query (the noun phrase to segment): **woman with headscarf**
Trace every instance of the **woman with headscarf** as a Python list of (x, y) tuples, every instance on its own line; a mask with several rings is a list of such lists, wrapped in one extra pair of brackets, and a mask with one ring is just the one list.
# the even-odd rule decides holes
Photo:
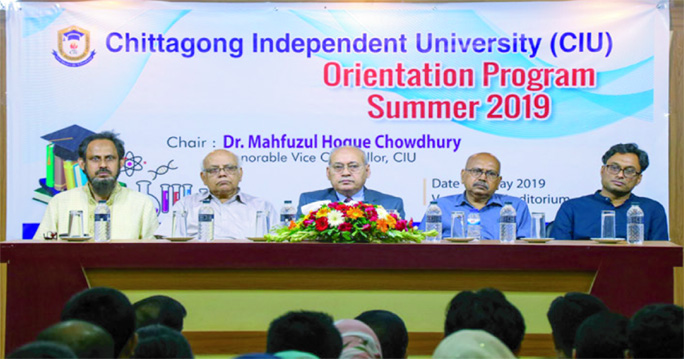
[(342, 353), (339, 359), (382, 359), (382, 352), (379, 339), (370, 327), (361, 321), (350, 319), (335, 321), (335, 325), (342, 335), (343, 345)]

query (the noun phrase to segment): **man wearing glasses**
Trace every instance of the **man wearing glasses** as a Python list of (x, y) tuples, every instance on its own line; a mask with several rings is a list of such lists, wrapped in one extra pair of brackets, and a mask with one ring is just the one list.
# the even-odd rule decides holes
[(339, 147), (332, 151), (326, 171), (327, 177), (331, 182), (332, 188), (317, 191), (301, 193), (297, 213), (298, 218), (302, 213), (302, 206), (318, 201), (345, 202), (354, 201), (380, 205), (389, 211), (395, 209), (403, 219), (405, 215), (403, 203), (403, 199), (365, 188), (365, 183), (371, 172), (363, 151), (356, 147)]
[(616, 231), (617, 237), (626, 238), (626, 226), (627, 212), (631, 205), (636, 202), (644, 212), (644, 240), (668, 240), (667, 220), (664, 208), (659, 202), (643, 197), (639, 197), (631, 193), (634, 187), (640, 183), (643, 171), (649, 166), (648, 155), (635, 144), (617, 144), (611, 147), (602, 157), (603, 165), (600, 172), (601, 176), (602, 189), (597, 191), (593, 194), (566, 201), (561, 206), (556, 216), (551, 235), (554, 239), (587, 239), (600, 237), (601, 231), (601, 210), (614, 210), (616, 214)]
[[(501, 209), (506, 202), (510, 202), (516, 211), (517, 237), (525, 237), (529, 236), (531, 221), (529, 210), (526, 203), (519, 198), (495, 193), (502, 179), (500, 175), (500, 161), (490, 153), (478, 153), (470, 156), (467, 160), (465, 168), (461, 170), (461, 179), (466, 189), (464, 193), (445, 197), (440, 197), (437, 201), (442, 213), (442, 220), (443, 238), (451, 236), (451, 212), (456, 211), (463, 211), (467, 215), (472, 210), (479, 212), (481, 224), (481, 239), (499, 239), (499, 219)], [(419, 228), (425, 230), (425, 215)]]
[[(214, 238), (219, 239), (244, 239), (255, 234), (257, 210), (268, 214), (270, 226), (277, 224), (277, 213), (275, 208), (270, 202), (245, 193), (240, 190), (239, 186), (243, 173), (240, 162), (237, 156), (229, 151), (220, 148), (208, 154), (203, 160), (200, 175), (203, 182), (209, 189), (209, 193), (197, 193), (184, 197), (173, 206), (172, 211), (185, 211), (187, 215), (187, 237), (196, 236), (198, 232), (198, 213), (205, 199), (210, 199), (210, 205), (214, 211)], [(168, 216), (155, 234), (159, 236), (170, 236), (172, 217)]]

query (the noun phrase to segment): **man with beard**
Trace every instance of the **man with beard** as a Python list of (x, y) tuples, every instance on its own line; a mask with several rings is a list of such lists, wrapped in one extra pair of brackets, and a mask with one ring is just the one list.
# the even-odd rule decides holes
[[(461, 170), (461, 179), (466, 189), (463, 194), (440, 197), (437, 202), (442, 212), (442, 218), (443, 238), (451, 236), (451, 212), (456, 211), (463, 211), (467, 215), (472, 210), (479, 212), (481, 223), (481, 239), (499, 239), (499, 220), (501, 208), (509, 201), (516, 210), (517, 237), (525, 237), (529, 236), (531, 221), (530, 214), (526, 203), (518, 198), (506, 195), (495, 194), (502, 179), (500, 175), (500, 161), (490, 153), (477, 153), (468, 158), (465, 168)], [(425, 215), (420, 225), (420, 229), (425, 229)]]
[(613, 210), (616, 214), (616, 234), (618, 238), (626, 238), (627, 212), (633, 203), (637, 203), (644, 212), (644, 240), (669, 240), (667, 220), (664, 208), (660, 203), (651, 199), (637, 196), (630, 192), (641, 182), (643, 172), (649, 165), (648, 154), (633, 143), (628, 144), (617, 144), (611, 147), (602, 157), (603, 165), (600, 170), (602, 189), (597, 191), (593, 194), (566, 201), (562, 204), (556, 216), (550, 236), (556, 239), (587, 239), (600, 237), (601, 231), (601, 211), (606, 210)]
[[(243, 174), (243, 170), (238, 156), (229, 151), (222, 149), (211, 151), (203, 160), (201, 168), (200, 177), (209, 190), (209, 193), (201, 192), (184, 197), (173, 206), (172, 211), (186, 212), (187, 218), (187, 236), (197, 236), (199, 231), (199, 210), (204, 205), (203, 201), (208, 199), (210, 207), (214, 210), (214, 238), (219, 239), (243, 239), (255, 236), (256, 220), (257, 212), (261, 212), (268, 217), (270, 226), (276, 225), (278, 212), (270, 202), (243, 192), (239, 187)], [(160, 226), (156, 234), (160, 236), (170, 236), (172, 232), (172, 218), (170, 215)]]
[(78, 150), (79, 157), (78, 162), (80, 167), (87, 176), (88, 182), (86, 186), (79, 187), (57, 194), (49, 203), (40, 225), (34, 237), (40, 239), (45, 232), (67, 233), (68, 229), (69, 214), (70, 210), (81, 210), (88, 226), (83, 229), (85, 233), (90, 234), (94, 233), (94, 210), (99, 201), (105, 200), (111, 211), (111, 238), (116, 239), (150, 239), (158, 226), (158, 221), (153, 202), (148, 196), (121, 186), (117, 180), (120, 170), (124, 163), (124, 144), (113, 132), (103, 132), (88, 136), (80, 144)]

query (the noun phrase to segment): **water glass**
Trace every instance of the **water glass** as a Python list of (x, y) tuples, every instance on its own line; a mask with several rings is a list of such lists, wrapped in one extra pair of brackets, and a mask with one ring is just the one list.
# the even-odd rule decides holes
[(268, 212), (262, 211), (257, 211), (256, 218), (256, 224), (254, 237), (259, 238), (263, 238), (268, 232), (269, 227), (269, 223)]
[(465, 237), (465, 213), (462, 211), (451, 211), (451, 238), (461, 238)]
[(174, 210), (172, 220), (172, 228), (171, 237), (175, 237), (177, 236), (182, 237), (187, 236), (187, 212), (180, 210)]
[(603, 210), (601, 214), (601, 238), (608, 239), (616, 237), (616, 223), (615, 221), (616, 217), (615, 211), (611, 210)]
[(84, 229), (83, 220), (83, 210), (69, 210), (69, 214), (68, 237), (84, 237), (83, 227)]
[(530, 238), (546, 238), (546, 229), (545, 214), (542, 212), (532, 212), (531, 215), (531, 225)]

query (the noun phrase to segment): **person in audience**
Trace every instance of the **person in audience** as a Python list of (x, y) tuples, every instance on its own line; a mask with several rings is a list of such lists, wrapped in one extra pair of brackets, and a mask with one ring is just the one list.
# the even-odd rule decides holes
[(476, 292), (468, 291), (463, 291), (457, 294), (451, 301), (447, 309), (445, 324), (445, 337), (462, 329), (481, 329), (493, 335), (499, 339), (514, 353), (518, 353), (525, 333), (525, 322), (519, 310), (505, 298), (502, 292), (492, 288), (485, 288)]
[(593, 194), (569, 200), (562, 203), (555, 218), (551, 233), (551, 237), (564, 240), (597, 238), (601, 237), (601, 211), (606, 210), (615, 211), (616, 233), (618, 238), (626, 238), (627, 212), (632, 204), (638, 204), (644, 213), (644, 240), (669, 240), (666, 214), (663, 206), (655, 200), (634, 195), (632, 191), (641, 181), (643, 173), (649, 165), (648, 154), (633, 143), (625, 144), (620, 143), (613, 146), (602, 156), (603, 165), (600, 171), (602, 188)]
[(683, 330), (684, 314), (682, 307), (672, 304), (652, 304), (644, 307), (638, 311), (630, 320), (627, 327), (628, 346), (629, 348), (627, 358), (684, 358), (684, 334)]
[(577, 330), (584, 320), (594, 314), (608, 310), (604, 303), (598, 298), (588, 294), (575, 292), (570, 292), (562, 296), (557, 297), (551, 304), (547, 313), (547, 317), (551, 327), (557, 356), (559, 358), (571, 358), (574, 345), (574, 341)]
[(149, 196), (121, 186), (117, 180), (125, 160), (124, 156), (125, 152), (123, 142), (113, 132), (101, 132), (86, 137), (80, 144), (78, 150), (78, 163), (88, 179), (88, 184), (58, 194), (51, 199), (35, 235), (33, 239), (41, 239), (46, 232), (68, 233), (69, 211), (74, 210), (81, 210), (88, 227), (83, 229), (89, 234), (94, 234), (94, 210), (99, 201), (105, 200), (111, 211), (111, 237), (115, 239), (151, 239), (158, 225), (158, 220), (154, 205)]
[(349, 319), (345, 319), (336, 322), (335, 325), (342, 337), (343, 347), (340, 359), (378, 359), (382, 358), (382, 350), (380, 342), (376, 334), (369, 326), (359, 320)]
[(382, 193), (365, 187), (365, 183), (371, 173), (370, 166), (367, 162), (365, 153), (357, 147), (346, 146), (334, 149), (331, 153), (326, 171), (327, 177), (331, 184), (331, 188), (310, 192), (301, 193), (299, 200), (297, 217), (310, 211), (301, 209), (306, 205), (317, 202), (324, 201), (334, 202), (341, 201), (347, 202), (352, 201), (380, 205), (389, 211), (396, 210), (401, 218), (405, 218), (404, 206), (401, 198)]
[(573, 358), (578, 359), (605, 358), (622, 358), (628, 346), (626, 329), (628, 321), (626, 317), (620, 314), (607, 311), (602, 311), (591, 316), (584, 320), (577, 330), (574, 341)]
[[(203, 182), (209, 189), (209, 193), (200, 192), (183, 197), (173, 206), (172, 211), (186, 212), (187, 216), (187, 236), (197, 236), (199, 227), (198, 215), (200, 208), (204, 206), (203, 200), (210, 200), (210, 205), (214, 212), (214, 237), (222, 239), (242, 239), (255, 236), (256, 220), (257, 211), (261, 211), (269, 220), (270, 226), (277, 224), (278, 214), (273, 204), (263, 199), (242, 192), (239, 186), (243, 175), (243, 170), (238, 156), (231, 152), (223, 149), (211, 151), (203, 160), (200, 175)], [(155, 235), (160, 236), (172, 236), (172, 217), (168, 216), (162, 223)]]
[(38, 334), (37, 341), (49, 341), (67, 345), (74, 353), (79, 358), (114, 358), (114, 342), (112, 336), (105, 330), (99, 326), (91, 323), (79, 320), (68, 320), (60, 322), (49, 327)]
[(435, 350), (432, 357), (435, 359), (489, 359), (495, 358), (500, 359), (515, 359), (516, 357), (505, 344), (496, 337), (484, 330), (463, 329), (449, 335), (442, 340)]
[(61, 314), (61, 320), (81, 320), (95, 324), (106, 330), (112, 337), (114, 341), (114, 356), (121, 358), (129, 358), (137, 343), (137, 336), (135, 332), (135, 310), (126, 296), (116, 289), (104, 287), (94, 287), (80, 292), (71, 297), (64, 307)]
[[(481, 239), (499, 239), (499, 223), (500, 211), (506, 202), (510, 202), (516, 211), (517, 237), (528, 237), (531, 225), (531, 218), (527, 204), (519, 198), (495, 193), (502, 179), (500, 173), (501, 165), (499, 160), (493, 155), (489, 153), (475, 153), (468, 158), (464, 169), (461, 170), (461, 180), (465, 187), (464, 193), (438, 198), (437, 203), (442, 213), (442, 237), (451, 237), (451, 212), (456, 211), (463, 211), (467, 214), (472, 210), (479, 212), (481, 224)], [(419, 227), (424, 231), (426, 217), (424, 216)]]
[(194, 358), (190, 345), (186, 339), (179, 331), (160, 324), (154, 324), (140, 328), (136, 332), (138, 336), (138, 343), (133, 354), (132, 358)]
[(63, 344), (49, 341), (34, 341), (20, 347), (6, 357), (12, 359), (65, 359), (78, 358), (69, 347)]
[(383, 358), (406, 358), (406, 352), (408, 345), (408, 333), (404, 321), (396, 314), (386, 310), (370, 310), (360, 314), (355, 319), (365, 323), (371, 328), (378, 337), (381, 345)]
[(325, 313), (309, 311), (291, 311), (275, 319), (270, 323), (267, 334), (267, 345), (266, 352), (272, 354), (287, 351), (300, 351), (312, 354), (320, 358), (338, 358), (342, 350), (342, 338), (333, 321), (332, 317)]
[(187, 313), (185, 308), (181, 303), (170, 297), (162, 295), (156, 295), (141, 300), (133, 304), (136, 316), (136, 329), (148, 326), (154, 324), (161, 324), (181, 332), (183, 329), (183, 320)]

